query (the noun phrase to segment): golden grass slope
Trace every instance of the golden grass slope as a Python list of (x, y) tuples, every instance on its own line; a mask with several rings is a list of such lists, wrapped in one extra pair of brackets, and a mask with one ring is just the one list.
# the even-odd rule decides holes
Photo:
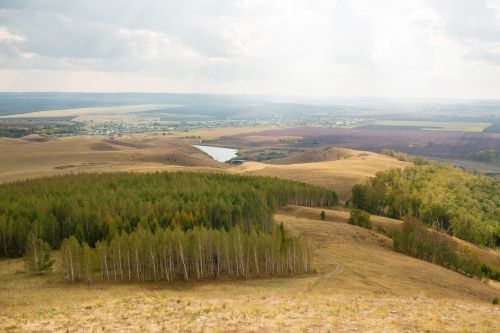
[[(346, 210), (334, 209), (329, 209), (306, 207), (291, 205), (287, 205), (287, 206), (280, 208), (280, 213), (287, 215), (314, 220), (320, 220), (320, 215), (321, 211), (325, 211), (325, 221), (348, 223), (350, 215), (350, 212)], [(476, 245), (452, 236), (447, 236), (456, 243), (459, 248), (466, 248), (476, 254), (480, 260), (480, 261), (488, 264), (500, 271), (500, 253), (490, 248)], [(375, 215), (370, 215), (370, 219), (372, 223), (372, 230), (382, 235), (388, 235), (395, 231), (399, 231), (403, 225), (403, 221), (386, 217)], [(491, 283), (500, 289), (500, 283), (496, 283), (491, 280)]]
[[(346, 149), (342, 149), (337, 151), (331, 150), (326, 153), (326, 161), (293, 163), (296, 161), (307, 161), (307, 157), (312, 154), (308, 152), (302, 153), (298, 156), (292, 156), (281, 160), (287, 162), (292, 162), (293, 164), (273, 164), (257, 162), (246, 162), (239, 166), (230, 169), (231, 172), (253, 175), (268, 176), (295, 180), (304, 182), (333, 189), (337, 192), (342, 199), (348, 198), (354, 184), (361, 183), (374, 176), (377, 172), (392, 168), (403, 168), (412, 164), (400, 161), (390, 157), (376, 153)], [(338, 151), (342, 159), (331, 159), (337, 155)], [(321, 156), (321, 151), (315, 154)]]
[(126, 136), (112, 139), (108, 137), (86, 136), (70, 137), (62, 139), (46, 138), (46, 139), (30, 136), (25, 139), (18, 139), (0, 138), (0, 182), (66, 173), (124, 171), (152, 171), (190, 169), (198, 170), (211, 169), (217, 170), (226, 166), (215, 161), (201, 151), (182, 141), (158, 135), (159, 136)]
[[(34, 135), (30, 135), (22, 139), (0, 138), (0, 182), (69, 173), (91, 172), (128, 171), (148, 172), (178, 170), (220, 171), (240, 174), (269, 176), (300, 181), (336, 190), (343, 200), (348, 198), (353, 185), (365, 181), (377, 172), (391, 168), (401, 168), (410, 164), (381, 154), (338, 148), (331, 148), (308, 151), (275, 161), (280, 164), (249, 162), (233, 167), (216, 161), (190, 144), (200, 140), (184, 140), (162, 135), (146, 134), (136, 134), (117, 138), (90, 136), (78, 136), (59, 139)], [(204, 137), (210, 135), (220, 135), (220, 131), (207, 131)]]
[(276, 217), (291, 232), (303, 234), (313, 242), (313, 260), (319, 273), (313, 275), (282, 279), (260, 279), (233, 281), (223, 280), (194, 283), (178, 283), (171, 285), (160, 283), (134, 284), (79, 284), (71, 286), (63, 282), (56, 276), (33, 276), (23, 273), (21, 259), (0, 260), (0, 331), (12, 332), (25, 331), (52, 332), (160, 332), (164, 331), (181, 332), (337, 332), (370, 331), (375, 332), (430, 331), (496, 332), (500, 330), (500, 305), (491, 305), (491, 300), (500, 293), (481, 281), (465, 277), (441, 267), (394, 252), (391, 248), (389, 239), (374, 232), (344, 223), (321, 221), (297, 217), (281, 211)]

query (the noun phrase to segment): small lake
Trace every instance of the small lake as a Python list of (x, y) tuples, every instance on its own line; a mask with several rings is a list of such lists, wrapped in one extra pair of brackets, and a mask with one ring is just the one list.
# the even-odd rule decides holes
[(238, 149), (226, 148), (211, 146), (197, 145), (193, 146), (201, 150), (210, 156), (215, 160), (220, 162), (224, 162), (228, 161), (237, 156)]

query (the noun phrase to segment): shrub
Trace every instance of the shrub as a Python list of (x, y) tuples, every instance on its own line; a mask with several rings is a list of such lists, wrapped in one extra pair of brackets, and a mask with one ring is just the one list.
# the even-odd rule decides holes
[(490, 279), (500, 281), (500, 272), (486, 264), (483, 263), (480, 268), (481, 274), (482, 275)]
[(368, 229), (372, 229), (372, 226), (369, 213), (366, 212), (358, 209), (353, 209), (350, 214), (349, 223), (355, 225)]
[(321, 211), (320, 215), (320, 219), (324, 221), (326, 219), (326, 215), (325, 211)]

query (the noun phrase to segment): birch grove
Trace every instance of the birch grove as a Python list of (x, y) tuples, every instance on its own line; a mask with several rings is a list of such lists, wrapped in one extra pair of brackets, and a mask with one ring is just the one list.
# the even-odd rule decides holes
[(291, 237), (286, 235), (282, 227), (276, 228), (270, 233), (257, 232), (254, 228), (251, 232), (244, 232), (238, 226), (228, 231), (201, 227), (195, 227), (184, 232), (180, 229), (160, 228), (155, 231), (139, 229), (129, 234), (125, 233), (116, 236), (109, 242), (105, 241), (99, 242), (95, 248), (89, 247), (87, 243), (80, 244), (74, 236), (64, 240), (62, 246), (61, 269), (67, 280), (73, 283), (82, 280), (90, 282), (97, 280), (108, 282), (117, 281), (155, 281), (200, 280), (213, 279), (223, 276), (239, 278), (282, 276), (305, 274), (311, 271), (310, 245), (303, 237)]

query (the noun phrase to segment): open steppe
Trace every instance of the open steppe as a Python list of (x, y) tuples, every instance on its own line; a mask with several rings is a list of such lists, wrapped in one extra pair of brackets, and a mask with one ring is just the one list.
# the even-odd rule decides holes
[[(183, 139), (167, 135), (130, 135), (113, 138), (102, 136), (81, 136), (62, 138), (56, 138), (32, 135), (20, 139), (0, 138), (0, 155), (5, 157), (0, 160), (0, 182), (67, 173), (121, 171), (130, 171), (145, 172), (186, 170), (199, 171), (232, 172), (237, 174), (270, 176), (301, 181), (336, 190), (343, 200), (347, 198), (353, 185), (366, 180), (377, 172), (390, 168), (401, 168), (409, 164), (381, 154), (338, 148), (327, 148), (314, 149), (265, 163), (251, 161), (237, 166), (233, 166), (215, 161), (207, 155), (191, 145), (207, 137), (236, 132), (222, 128), (219, 132), (206, 130), (197, 132), (200, 136), (205, 135), (200, 139)], [(244, 128), (239, 131), (250, 130)]]
[(390, 239), (381, 234), (350, 225), (333, 216), (333, 211), (327, 211), (327, 221), (297, 216), (314, 212), (301, 211), (301, 207), (290, 207), (280, 211), (275, 217), (278, 222), (282, 222), (290, 232), (302, 234), (312, 242), (314, 263), (317, 274), (287, 278), (242, 280), (225, 280), (169, 284), (158, 283), (138, 284), (66, 284), (59, 275), (33, 276), (22, 272), (22, 261), (18, 259), (0, 260), (0, 330), (8, 332), (28, 331), (47, 332), (64, 332), (69, 331), (88, 332), (191, 331), (195, 332), (230, 331), (267, 332), (285, 331), (292, 332), (314, 331), (325, 332), (368, 331), (393, 332), (440, 332), (444, 331), (477, 332), (497, 332), (500, 328), (500, 306), (491, 304), (492, 298), (500, 296), (500, 290), (484, 282), (458, 274), (441, 267), (397, 253), (391, 249)]
[(179, 140), (174, 140), (162, 135), (150, 136), (130, 136), (112, 139), (108, 137), (88, 136), (71, 137), (59, 139), (32, 135), (21, 139), (0, 138), (0, 153), (2, 157), (0, 164), (0, 182), (65, 173), (123, 171), (141, 171), (148, 172), (168, 170), (177, 170), (187, 167), (194, 170), (211, 169), (217, 170), (224, 168), (224, 164), (218, 163), (202, 152), (189, 144)]
[[(402, 162), (387, 156), (370, 152), (346, 149), (328, 148), (322, 148), (292, 155), (266, 163), (256, 162), (247, 162), (237, 167), (230, 168), (231, 171), (249, 175), (270, 176), (306, 182), (315, 185), (326, 187), (335, 190), (342, 199), (347, 199), (354, 184), (363, 182), (380, 171), (392, 168), (403, 168), (410, 165), (408, 162)], [(313, 162), (305, 162), (309, 160)]]
[[(57, 272), (43, 277), (24, 273), (22, 259), (0, 259), (0, 331), (13, 332), (119, 331), (124, 332), (155, 331), (245, 331), (264, 332), (287, 331), (382, 331), (386, 332), (417, 331), (439, 332), (443, 331), (492, 332), (500, 330), (500, 306), (491, 304), (493, 298), (500, 297), (500, 285), (467, 277), (438, 266), (394, 252), (386, 233), (401, 227), (401, 221), (372, 216), (373, 232), (346, 223), (349, 215), (347, 211), (326, 209), (326, 221), (319, 221), (320, 209), (288, 206), (279, 210), (275, 216), (276, 222), (283, 222), (289, 232), (302, 234), (312, 242), (315, 274), (289, 278), (210, 281), (168, 284), (162, 283), (101, 283), (68, 285)], [(112, 139), (108, 137), (74, 137), (58, 139), (33, 135), (20, 139), (0, 139), (0, 151), (3, 157), (0, 162), (0, 182), (63, 173), (122, 171), (154, 172), (160, 170), (196, 170), (206, 172), (231, 172), (250, 175), (263, 175), (294, 179), (334, 189), (345, 199), (354, 183), (362, 182), (380, 170), (409, 165), (390, 157), (370, 152), (325, 147), (294, 154), (267, 163), (249, 162), (236, 166), (219, 163), (190, 145), (196, 140), (164, 135), (131, 135)], [(500, 268), (497, 252), (462, 243), (477, 252), (481, 259)], [(207, 131), (206, 138), (217, 138), (218, 131)]]

